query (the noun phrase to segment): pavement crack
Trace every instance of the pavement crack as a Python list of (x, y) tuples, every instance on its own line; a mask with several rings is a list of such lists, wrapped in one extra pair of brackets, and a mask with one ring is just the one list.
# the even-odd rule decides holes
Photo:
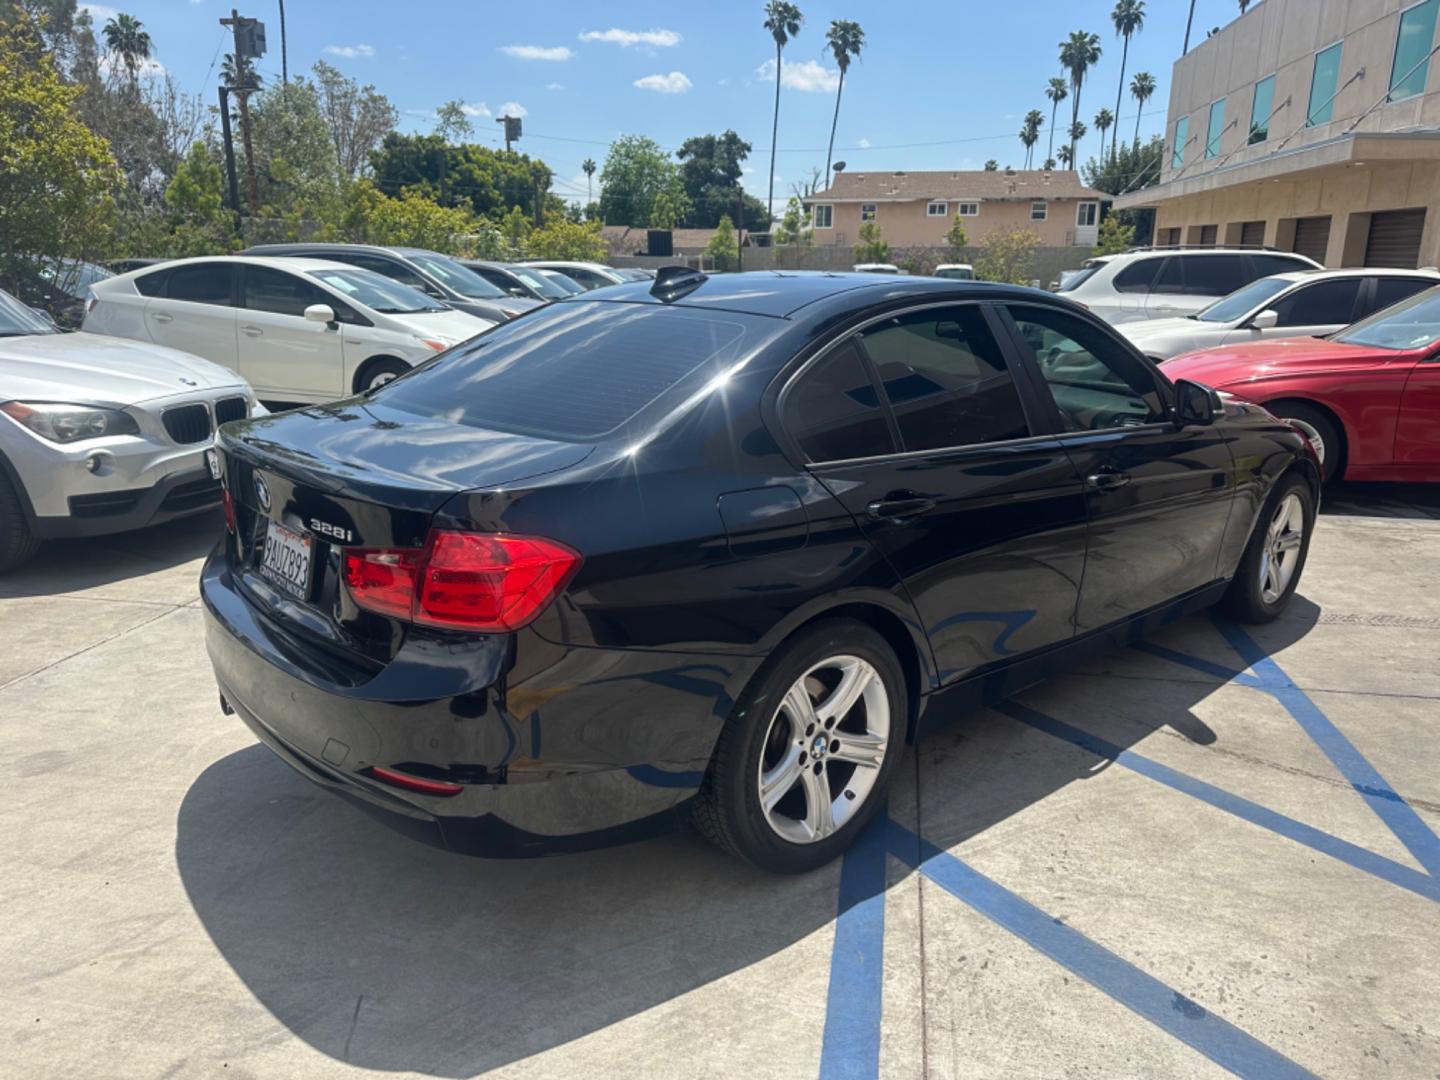
[(181, 609), (177, 607), (168, 607), (151, 617), (90, 644), (83, 648), (56, 659), (36, 669), (18, 676), (0, 685), (1, 692), (24, 681), (35, 677), (59, 665), (147, 626)]
[(350, 1027), (347, 1035), (341, 1059), (349, 1063), (351, 1045), (358, 1023), (358, 1019), (365, 995), (361, 994), (357, 998)]

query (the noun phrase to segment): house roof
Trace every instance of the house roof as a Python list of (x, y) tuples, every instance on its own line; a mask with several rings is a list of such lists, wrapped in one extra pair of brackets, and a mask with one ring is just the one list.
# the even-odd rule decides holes
[(1082, 185), (1074, 170), (980, 171), (919, 171), (869, 170), (837, 173), (831, 187), (808, 198), (805, 202), (950, 200), (971, 199), (998, 201), (1065, 200), (1089, 199), (1109, 201), (1114, 197)]

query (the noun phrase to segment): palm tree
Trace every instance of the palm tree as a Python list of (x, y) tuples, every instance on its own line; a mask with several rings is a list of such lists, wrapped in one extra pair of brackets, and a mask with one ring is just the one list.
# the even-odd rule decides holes
[(766, 224), (767, 230), (772, 217), (773, 191), (776, 146), (778, 137), (778, 118), (781, 84), (782, 50), (790, 39), (798, 35), (803, 21), (803, 15), (797, 6), (787, 0), (769, 0), (765, 9), (766, 18), (763, 25), (771, 34), (776, 46), (776, 85), (769, 180), (766, 208), (767, 219)]
[(593, 201), (593, 194), (592, 179), (597, 167), (593, 159), (587, 158), (582, 164), (582, 170), (585, 174), (587, 178), (587, 205)]
[(995, 159), (990, 159), (985, 162), (983, 169), (987, 172), (994, 172), (999, 170), (999, 162)]
[(121, 59), (133, 84), (138, 78), (140, 63), (150, 57), (152, 42), (141, 21), (128, 14), (120, 13), (107, 21), (103, 29), (103, 35), (108, 51)]
[(1058, 152), (1059, 163), (1066, 169), (1070, 169), (1073, 158), (1073, 153), (1070, 145), (1062, 145)]
[(1056, 161), (1054, 157), (1049, 157), (1043, 162), (1042, 169), (1046, 171), (1053, 171), (1056, 167)]
[(1130, 89), (1132, 96), (1137, 100), (1137, 113), (1135, 131), (1135, 144), (1138, 148), (1138, 135), (1143, 107), (1156, 90), (1156, 83), (1153, 75), (1147, 72), (1138, 72), (1131, 81)]
[(1124, 42), (1114, 118), (1116, 134), (1112, 146), (1112, 155), (1115, 151), (1118, 140), (1118, 123), (1121, 112), (1121, 100), (1125, 84), (1125, 70), (1128, 57), (1128, 46), (1131, 36), (1142, 29), (1145, 16), (1145, 0), (1118, 0), (1110, 16), (1117, 35), (1122, 36)]
[(859, 58), (864, 42), (864, 32), (858, 23), (850, 20), (832, 20), (826, 38), (839, 70), (839, 79), (835, 109), (827, 152), (825, 176), (825, 186), (830, 186), (830, 168), (844, 79), (852, 57)]
[(1030, 161), (1031, 151), (1035, 143), (1038, 139), (1038, 132), (1034, 131), (1029, 127), (1025, 126), (1018, 132), (1018, 137), (1025, 149), (1024, 168), (1028, 170), (1030, 166)]
[[(1070, 163), (1078, 165), (1078, 160), (1075, 155), (1080, 142), (1087, 133), (1088, 129), (1085, 123), (1077, 119), (1072, 124), (1067, 133), (1069, 139), (1070, 155)], [(1064, 148), (1062, 146), (1062, 158)]]
[(1058, 77), (1051, 77), (1048, 83), (1045, 95), (1052, 103), (1051, 132), (1050, 136), (1048, 156), (1053, 159), (1054, 155), (1053, 139), (1055, 128), (1055, 117), (1058, 104), (1068, 96), (1068, 91), (1065, 79)]
[[(1108, 108), (1102, 107), (1093, 119), (1095, 129), (1101, 134), (1101, 151), (1100, 158), (1103, 163), (1105, 134), (1115, 123), (1115, 118)], [(1112, 156), (1114, 151), (1112, 146)]]
[[(1079, 106), (1084, 77), (1089, 67), (1098, 61), (1101, 55), (1098, 34), (1084, 31), (1074, 31), (1059, 45), (1061, 66), (1069, 72), (1072, 94), (1072, 127), (1079, 122)], [(1071, 160), (1076, 156), (1072, 137)]]
[(1045, 123), (1043, 113), (1037, 109), (1031, 109), (1024, 118), (1024, 130), (1029, 136), (1028, 142), (1022, 138), (1027, 148), (1032, 153), (1027, 154), (1027, 169), (1033, 165), (1033, 147), (1038, 141), (1039, 130)]

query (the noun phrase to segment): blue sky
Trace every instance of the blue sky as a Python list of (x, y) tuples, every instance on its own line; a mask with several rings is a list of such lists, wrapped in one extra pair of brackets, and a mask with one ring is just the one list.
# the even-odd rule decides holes
[[(602, 165), (607, 143), (620, 133), (646, 134), (671, 149), (691, 135), (733, 128), (754, 145), (746, 186), (763, 196), (768, 166), (773, 95), (773, 43), (763, 28), (762, 0), (688, 3), (661, 2), (429, 3), (290, 0), (287, 10), (289, 68), (294, 75), (322, 57), (362, 82), (372, 82), (402, 110), (402, 128), (428, 131), (436, 105), (457, 98), (473, 108), (477, 139), (498, 144), (501, 130), (493, 119), (508, 102), (523, 107), (525, 134), (519, 148), (546, 161), (555, 172), (558, 193), (584, 196), (583, 160), (589, 155)], [(1039, 150), (1047, 144), (1049, 107), (1042, 90), (1058, 68), (1058, 42), (1072, 29), (1099, 32), (1104, 56), (1087, 78), (1080, 109), (1087, 124), (1102, 105), (1114, 109), (1121, 47), (1108, 17), (1114, 0), (825, 0), (799, 0), (806, 24), (784, 53), (792, 84), (783, 90), (776, 171), (777, 206), (792, 183), (822, 167), (834, 102), (834, 64), (823, 45), (831, 18), (854, 18), (867, 32), (866, 50), (847, 76), (834, 153), (852, 169), (979, 169), (987, 158), (1019, 166), (1024, 151), (1015, 135), (1028, 108), (1043, 108), (1048, 119)], [(230, 9), (215, 0), (118, 0), (109, 7), (90, 3), (98, 25), (117, 6), (141, 19), (155, 42), (155, 58), (187, 88), (213, 98), (220, 54), (230, 47), (217, 20)], [(1148, 69), (1160, 84), (1141, 121), (1142, 137), (1163, 129), (1172, 62), (1181, 54), (1188, 5), (1182, 0), (1149, 0), (1145, 28), (1132, 42), (1126, 74)], [(263, 0), (240, 9), (266, 23), (270, 52), (258, 65), (268, 80), (280, 77), (280, 36), (276, 0)], [(1239, 14), (1236, 0), (1197, 0), (1192, 43)], [(1121, 130), (1133, 133), (1134, 105), (1126, 94)], [(1094, 133), (1082, 144), (1081, 159), (1097, 152)]]

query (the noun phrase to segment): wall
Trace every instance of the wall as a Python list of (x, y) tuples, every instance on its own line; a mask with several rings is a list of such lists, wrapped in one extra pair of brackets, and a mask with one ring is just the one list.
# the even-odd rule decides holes
[[(968, 239), (979, 243), (991, 232), (1017, 228), (1033, 228), (1045, 246), (1063, 246), (1076, 243), (1077, 200), (1047, 200), (1047, 218), (1043, 221), (1032, 221), (1030, 199), (1019, 201), (979, 200), (979, 215), (962, 218)], [(894, 246), (927, 246), (944, 244), (944, 236), (953, 225), (958, 203), (950, 200), (945, 217), (928, 217), (926, 201), (876, 202), (876, 220), (884, 240)], [(856, 243), (861, 223), (861, 203), (833, 202), (833, 229), (815, 229), (815, 246), (837, 245), (846, 246)], [(1080, 240), (1088, 247), (1094, 244), (1094, 232), (1093, 228)]]

